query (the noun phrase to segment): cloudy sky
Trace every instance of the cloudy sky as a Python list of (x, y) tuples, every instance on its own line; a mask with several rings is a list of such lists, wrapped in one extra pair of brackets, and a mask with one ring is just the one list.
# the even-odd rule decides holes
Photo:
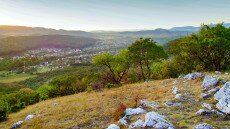
[(230, 0), (0, 0), (0, 25), (15, 25), (39, 27), (43, 27), (59, 29), (78, 30), (136, 30), (145, 29), (166, 28), (170, 28), (176, 26), (185, 26), (189, 25), (198, 26), (202, 23), (230, 22)]

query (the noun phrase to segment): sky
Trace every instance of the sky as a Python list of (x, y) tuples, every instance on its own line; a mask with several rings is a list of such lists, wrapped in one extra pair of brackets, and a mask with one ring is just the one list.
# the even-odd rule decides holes
[(188, 26), (186, 25), (198, 26), (203, 23), (207, 24), (223, 22), (227, 23), (230, 22), (230, 0), (0, 0), (0, 25), (14, 25), (38, 27), (42, 27), (58, 29), (77, 30), (83, 30), (87, 31), (98, 30), (140, 30), (147, 29), (164, 28), (166, 29), (177, 26)]

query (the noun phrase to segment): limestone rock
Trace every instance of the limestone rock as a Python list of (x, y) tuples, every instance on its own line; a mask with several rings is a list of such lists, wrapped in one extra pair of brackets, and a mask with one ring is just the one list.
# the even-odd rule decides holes
[(190, 73), (183, 77), (185, 79), (190, 80), (194, 80), (200, 77), (203, 77), (205, 75), (203, 73), (199, 72), (193, 72), (195, 73)]
[(34, 119), (34, 115), (28, 115), (27, 117), (26, 115), (25, 121), (28, 121), (32, 119), (33, 117)]
[(179, 88), (177, 87), (173, 87), (172, 92), (172, 94), (177, 94), (179, 92)]
[(15, 123), (10, 127), (10, 129), (14, 129), (20, 127), (23, 123), (23, 121), (19, 121)]
[(146, 107), (150, 107), (154, 109), (156, 109), (160, 106), (155, 102), (149, 102), (145, 100), (141, 100), (140, 102), (140, 106)]
[(166, 107), (167, 106), (169, 107), (172, 106), (180, 106), (182, 104), (179, 102), (175, 102), (171, 100), (168, 101), (164, 103)]
[(228, 96), (230, 96), (230, 81), (229, 81), (224, 84), (224, 85), (214, 96), (216, 100), (221, 100), (219, 99), (226, 98)]
[(213, 104), (211, 104), (203, 103), (202, 106), (204, 108), (208, 108), (206, 109), (212, 110), (213, 106)]
[(125, 116), (129, 116), (134, 115), (141, 114), (145, 112), (145, 110), (141, 108), (127, 108), (125, 111)]
[(118, 121), (118, 122), (123, 125), (127, 125), (126, 126), (128, 125), (127, 119), (129, 119), (125, 116)]
[(110, 124), (112, 125), (109, 125), (107, 129), (120, 129), (120, 127), (114, 124)]
[(214, 127), (212, 125), (204, 123), (197, 125), (193, 128), (196, 129), (214, 129)]
[(130, 123), (129, 129), (138, 128), (144, 127), (143, 126), (144, 122), (143, 121), (139, 119), (140, 120), (138, 120), (135, 122), (131, 124)]
[(145, 121), (143, 125), (143, 127), (153, 127), (157, 129), (170, 128), (174, 128), (173, 125), (168, 122), (165, 118), (165, 117), (155, 112), (148, 112), (145, 117)]
[(211, 110), (201, 109), (195, 113), (198, 115), (209, 115), (214, 113), (211, 111)]
[(206, 89), (212, 86), (214, 86), (218, 84), (218, 79), (217, 78), (212, 76), (206, 75), (203, 81), (202, 86), (205, 90)]

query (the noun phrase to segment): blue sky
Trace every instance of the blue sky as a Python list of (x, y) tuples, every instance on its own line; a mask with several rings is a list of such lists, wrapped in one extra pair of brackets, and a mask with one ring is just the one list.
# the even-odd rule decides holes
[(17, 25), (39, 27), (43, 27), (59, 29), (78, 30), (136, 30), (145, 29), (166, 28), (170, 28), (176, 26), (182, 26), (191, 25), (198, 26), (202, 23), (230, 22), (230, 0), (0, 0), (0, 25)]

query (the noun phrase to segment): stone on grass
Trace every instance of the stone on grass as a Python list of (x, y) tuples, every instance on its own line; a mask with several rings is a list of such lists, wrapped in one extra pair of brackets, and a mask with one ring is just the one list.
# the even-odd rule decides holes
[(206, 123), (201, 123), (203, 124), (199, 124), (194, 127), (194, 129), (213, 129), (215, 128), (211, 125)]
[(33, 117), (34, 119), (34, 115), (27, 115), (25, 119), (25, 121), (28, 121), (32, 119)]
[(190, 73), (184, 76), (183, 78), (189, 80), (194, 80), (200, 77), (203, 77), (205, 75), (203, 73), (199, 72), (193, 72), (195, 73)]
[(179, 102), (175, 102), (171, 100), (168, 101), (164, 103), (166, 107), (167, 106), (169, 107), (172, 106), (180, 106), (182, 104)]
[(214, 113), (211, 111), (211, 110), (201, 109), (195, 113), (198, 115), (209, 115)]
[(215, 74), (221, 74), (223, 73), (219, 71), (215, 71)]
[(160, 106), (155, 102), (149, 102), (145, 100), (141, 100), (140, 102), (140, 106), (146, 107), (150, 107), (154, 109), (156, 109)]
[(179, 92), (179, 88), (177, 87), (173, 87), (172, 92), (172, 94), (177, 94)]
[(208, 108), (206, 109), (212, 110), (213, 106), (213, 104), (203, 103), (202, 106), (204, 108)]
[(208, 98), (214, 94), (218, 91), (219, 91), (220, 87), (216, 87), (212, 89), (207, 91), (207, 93), (203, 93), (201, 94), (202, 98), (205, 98), (203, 99)]
[(206, 75), (203, 81), (202, 86), (205, 90), (206, 89), (212, 86), (214, 86), (218, 84), (218, 79), (215, 77), (208, 75)]
[(125, 111), (125, 116), (129, 116), (134, 115), (141, 114), (145, 112), (145, 110), (141, 108), (127, 108)]
[(143, 121), (139, 119), (140, 120), (138, 120), (135, 122), (131, 124), (130, 123), (129, 129), (138, 128), (144, 127), (143, 126), (144, 122)]
[(110, 124), (112, 125), (109, 125), (107, 129), (120, 129), (120, 127), (114, 124)]
[(177, 99), (182, 99), (182, 94), (176, 94), (175, 97)]
[(23, 121), (19, 121), (15, 123), (9, 128), (11, 129), (15, 129), (19, 127), (23, 124)]
[(145, 121), (143, 125), (143, 127), (153, 127), (157, 129), (168, 128), (174, 128), (173, 125), (168, 122), (165, 118), (166, 117), (155, 112), (148, 112), (145, 116)]

